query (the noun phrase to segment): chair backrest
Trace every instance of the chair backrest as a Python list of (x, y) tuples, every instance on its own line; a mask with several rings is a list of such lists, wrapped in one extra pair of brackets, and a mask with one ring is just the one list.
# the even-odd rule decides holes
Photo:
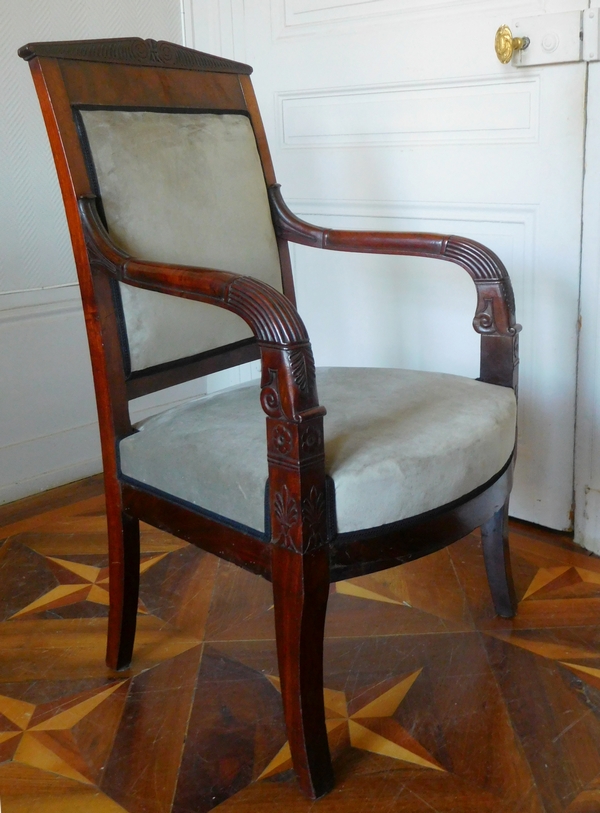
[[(264, 134), (249, 78), (250, 67), (171, 44), (135, 39), (118, 40), (31, 44), (19, 52), (32, 63), (66, 202), (93, 195), (98, 198), (98, 208), (113, 241), (132, 256), (147, 260), (212, 268), (256, 277), (294, 299), (287, 244), (275, 237), (266, 188), (275, 181)], [(123, 367), (130, 397), (258, 357), (257, 346), (247, 325), (240, 317), (218, 308), (119, 283), (112, 287)], [(81, 228), (74, 214), (69, 221), (75, 245)], [(79, 278), (89, 272), (87, 262), (78, 262)]]

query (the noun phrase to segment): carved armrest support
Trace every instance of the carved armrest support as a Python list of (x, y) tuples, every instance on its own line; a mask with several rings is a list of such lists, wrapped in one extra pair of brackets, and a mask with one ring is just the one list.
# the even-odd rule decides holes
[(500, 259), (488, 248), (467, 238), (427, 233), (350, 231), (327, 229), (310, 224), (296, 217), (285, 204), (278, 184), (269, 188), (270, 203), (277, 235), (289, 241), (318, 248), (340, 251), (427, 257), (444, 260), (460, 265), (471, 277), (476, 287), (478, 301), (472, 327), (482, 336), (481, 363), (481, 380), (516, 387), (517, 335), (521, 328), (515, 321), (514, 297), (509, 276)]
[(261, 403), (264, 411), (271, 418), (298, 423), (323, 415), (325, 411), (318, 402), (313, 354), (306, 329), (294, 306), (287, 298), (267, 284), (249, 277), (214, 269), (198, 268), (142, 261), (131, 257), (112, 242), (99, 217), (94, 198), (82, 198), (79, 204), (88, 256), (92, 270), (100, 270), (120, 281), (142, 288), (211, 304), (237, 314), (250, 326), (260, 346), (262, 361)]

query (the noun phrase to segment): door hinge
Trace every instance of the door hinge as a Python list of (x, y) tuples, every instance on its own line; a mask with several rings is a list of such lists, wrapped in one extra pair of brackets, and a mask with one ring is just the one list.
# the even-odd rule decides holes
[(528, 38), (530, 44), (523, 50), (516, 50), (512, 60), (513, 66), (520, 67), (586, 61), (596, 61), (600, 59), (600, 8), (592, 8), (581, 11), (572, 11), (514, 19), (512, 27), (515, 37)]

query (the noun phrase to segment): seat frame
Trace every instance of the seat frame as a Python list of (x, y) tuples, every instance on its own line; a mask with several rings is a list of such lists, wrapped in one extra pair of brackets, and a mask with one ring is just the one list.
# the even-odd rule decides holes
[[(333, 787), (333, 774), (327, 739), (323, 698), (323, 638), (329, 583), (401, 564), (440, 549), (481, 526), (485, 564), (497, 614), (511, 618), (516, 607), (508, 550), (507, 515), (515, 453), (488, 483), (452, 503), (390, 525), (337, 536), (328, 529), (323, 423), (325, 409), (318, 402), (313, 355), (306, 329), (296, 310), (288, 241), (328, 250), (437, 258), (460, 265), (476, 285), (477, 307), (472, 327), (481, 335), (480, 380), (517, 390), (518, 326), (515, 322), (513, 294), (507, 271), (496, 255), (481, 244), (460, 237), (431, 234), (328, 230), (300, 221), (286, 207), (276, 180), (250, 79), (251, 67), (168, 43), (133, 39), (28, 44), (18, 54), (29, 61), (54, 155), (75, 255), (91, 354), (100, 425), (108, 521), (110, 588), (107, 665), (116, 671), (129, 667), (133, 653), (139, 584), (139, 523), (140, 519), (272, 581), (278, 658), (285, 718), (294, 768), (304, 794), (317, 799)], [(255, 279), (223, 271), (157, 263), (131, 257), (111, 242), (86, 164), (72, 111), (87, 107), (246, 114), (252, 124), (268, 190), (282, 268), (283, 294)], [(119, 468), (119, 442), (133, 432), (127, 403), (135, 397), (257, 358), (261, 358), (261, 405), (266, 415), (271, 539), (243, 529), (123, 477)], [(113, 297), (115, 281), (222, 307), (242, 317), (253, 331), (254, 339), (132, 374), (126, 372)]]

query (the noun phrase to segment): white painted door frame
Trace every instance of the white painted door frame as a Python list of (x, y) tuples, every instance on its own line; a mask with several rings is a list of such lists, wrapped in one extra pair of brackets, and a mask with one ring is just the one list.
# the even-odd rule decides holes
[(586, 164), (584, 186), (580, 315), (575, 471), (575, 541), (592, 551), (600, 554), (600, 63), (593, 63), (589, 65), (587, 95)]

